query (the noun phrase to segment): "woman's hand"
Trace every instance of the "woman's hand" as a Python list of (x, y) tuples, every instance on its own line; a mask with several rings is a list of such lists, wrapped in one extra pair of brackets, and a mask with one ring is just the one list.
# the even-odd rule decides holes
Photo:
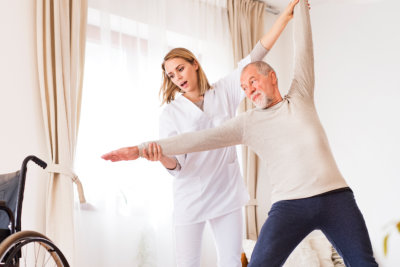
[(136, 160), (139, 156), (139, 150), (137, 146), (132, 146), (134, 147), (127, 147), (121, 148), (117, 150), (112, 151), (101, 156), (104, 160), (109, 160), (113, 162), (119, 161)]
[[(275, 22), (267, 34), (264, 35), (260, 40), (260, 41), (264, 48), (268, 49), (266, 50), (271, 50), (273, 46), (287, 25), (289, 21), (293, 18), (293, 14), (295, 6), (299, 3), (300, 0), (293, 0), (292, 0)], [(308, 2), (308, 0), (301, 0), (302, 1), (307, 1), (307, 5), (310, 6)]]
[(294, 10), (295, 6), (299, 3), (299, 0), (294, 0), (290, 2), (283, 12), (283, 15), (289, 18), (290, 19), (294, 18), (293, 17)]
[(163, 165), (165, 167), (171, 170), (175, 169), (177, 166), (177, 162), (175, 158), (163, 155), (162, 151), (161, 146), (156, 143), (149, 143), (148, 148), (146, 149), (144, 148), (142, 152), (143, 157), (150, 161), (160, 161)]
[(156, 143), (150, 143), (149, 142), (147, 150), (145, 147), (142, 152), (143, 157), (150, 161), (160, 161), (163, 156), (161, 146)]
[[(283, 12), (283, 15), (290, 19), (294, 18), (293, 17), (294, 10), (295, 6), (299, 3), (300, 0), (299, 0), (294, 0), (290, 2)], [(309, 0), (302, 0), (300, 1), (306, 1), (307, 4), (310, 10), (310, 5), (308, 1)]]

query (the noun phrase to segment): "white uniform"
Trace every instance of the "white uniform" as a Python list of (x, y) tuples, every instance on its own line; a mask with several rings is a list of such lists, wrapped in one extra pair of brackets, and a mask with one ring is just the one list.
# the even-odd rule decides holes
[[(202, 234), (206, 220), (210, 223), (217, 248), (218, 266), (223, 267), (232, 267), (241, 266), (240, 260), (242, 233), (242, 220), (241, 209), (248, 201), (249, 197), (241, 175), (235, 147), (234, 146), (213, 150), (176, 156), (181, 167), (180, 171), (169, 171), (175, 176), (174, 185), (174, 216), (177, 262), (178, 267), (200, 267), (201, 243)], [(235, 117), (238, 105), (245, 96), (240, 86), (240, 76), (242, 68), (253, 60), (262, 60), (268, 51), (262, 48), (260, 42), (253, 51), (252, 56), (248, 56), (238, 63), (238, 68), (229, 75), (212, 85), (213, 89), (207, 91), (204, 96), (203, 111), (197, 106), (182, 95), (178, 95), (175, 100), (165, 107), (160, 117), (160, 138), (171, 137), (182, 133), (217, 127), (228, 120)]]
[[(240, 171), (235, 146), (220, 149), (176, 156), (181, 166), (181, 170), (177, 172), (171, 172), (176, 178), (174, 182), (174, 223), (178, 225), (193, 224), (223, 215), (240, 208), (249, 200)], [(175, 100), (166, 106), (160, 117), (160, 138), (164, 138), (177, 135), (182, 133), (196, 131), (204, 129), (213, 128), (234, 117), (240, 102), (244, 97), (243, 91), (240, 87), (240, 76), (241, 66), (233, 72), (213, 85), (213, 88), (205, 93), (203, 111), (197, 106), (182, 95), (178, 95)], [(242, 66), (250, 62), (250, 58), (246, 57), (238, 65)]]

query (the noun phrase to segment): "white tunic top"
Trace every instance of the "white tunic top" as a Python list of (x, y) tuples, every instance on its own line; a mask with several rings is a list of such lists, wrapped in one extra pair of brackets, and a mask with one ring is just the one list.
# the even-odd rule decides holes
[[(174, 181), (174, 224), (179, 225), (190, 224), (200, 222), (226, 214), (242, 207), (249, 199), (240, 171), (235, 146), (215, 150), (186, 154), (177, 156), (181, 169), (176, 172), (169, 172), (176, 177)], [(165, 107), (160, 117), (160, 137), (164, 138), (173, 136), (183, 133), (212, 128), (220, 125), (231, 118), (235, 117), (238, 105), (244, 97), (243, 91), (240, 87), (240, 74), (243, 67), (251, 62), (250, 55), (239, 62), (238, 68), (229, 75), (212, 85), (213, 89), (209, 90), (205, 93), (203, 111), (197, 106), (182, 95), (178, 95), (175, 100)], [(251, 58), (255, 60), (260, 60), (268, 53), (264, 48), (264, 53), (259, 53), (258, 58)]]

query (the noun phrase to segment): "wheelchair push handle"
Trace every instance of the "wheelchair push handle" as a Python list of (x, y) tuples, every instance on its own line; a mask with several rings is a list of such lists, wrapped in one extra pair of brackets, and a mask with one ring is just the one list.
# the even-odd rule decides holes
[(44, 169), (47, 167), (47, 163), (40, 159), (34, 156), (32, 159), (35, 163)]
[(35, 156), (31, 155), (31, 156), (26, 157), (23, 163), (23, 166), (27, 167), (26, 166), (30, 159), (31, 160), (44, 169), (47, 167), (47, 163)]

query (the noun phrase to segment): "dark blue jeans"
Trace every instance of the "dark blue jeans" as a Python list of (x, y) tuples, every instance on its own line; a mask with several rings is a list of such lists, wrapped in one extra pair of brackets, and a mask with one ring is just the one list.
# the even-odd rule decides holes
[(349, 189), (338, 192), (333, 192), (326, 194), (302, 199), (290, 200), (285, 200), (274, 203), (262, 228), (248, 267), (275, 267), (282, 266), (290, 254), (301, 241), (311, 232), (317, 229), (321, 230), (343, 258), (347, 267), (365, 267), (378, 266), (373, 256), (372, 247), (364, 219), (357, 205), (352, 191)]

